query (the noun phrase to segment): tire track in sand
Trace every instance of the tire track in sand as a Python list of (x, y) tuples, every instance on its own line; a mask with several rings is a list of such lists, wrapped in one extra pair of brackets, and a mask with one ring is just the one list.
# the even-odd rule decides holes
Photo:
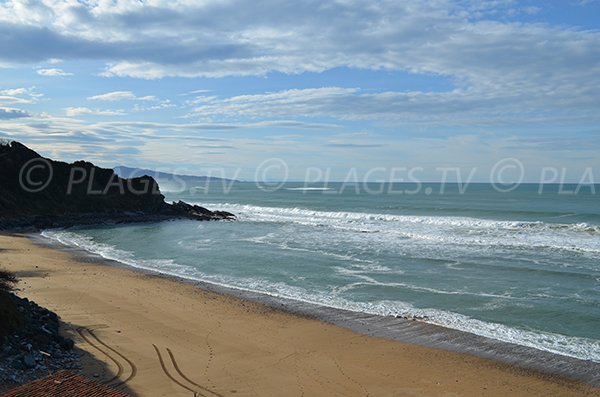
[[(137, 373), (137, 368), (134, 363), (123, 354), (100, 339), (91, 329), (84, 327), (77, 328), (77, 333), (81, 336), (84, 341), (94, 348), (102, 353), (117, 366), (117, 373), (110, 379), (104, 382), (106, 384), (110, 384), (114, 382), (113, 386), (119, 386), (129, 381), (135, 377)], [(118, 358), (122, 359), (130, 369), (130, 373), (128, 377), (124, 379), (120, 379), (125, 372), (125, 368)]]
[[(167, 376), (170, 379), (176, 384), (185, 389), (195, 394), (195, 395), (199, 393), (195, 390), (181, 383), (171, 375), (166, 367), (165, 363), (161, 354), (160, 351), (157, 346), (153, 344), (153, 348), (154, 348), (159, 360), (159, 362), (163, 371)], [(206, 397), (208, 397), (201, 394), (199, 395)]]
[(166, 349), (169, 355), (175, 369), (178, 374), (185, 380), (191, 384), (215, 396), (219, 397), (223, 397), (224, 396), (212, 390), (193, 381), (184, 374), (179, 367), (177, 362), (172, 352), (168, 347), (167, 349)]

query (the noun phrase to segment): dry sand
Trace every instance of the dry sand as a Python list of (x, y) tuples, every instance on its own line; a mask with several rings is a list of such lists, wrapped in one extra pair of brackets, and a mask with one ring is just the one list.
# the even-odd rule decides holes
[(600, 396), (600, 389), (555, 377), (544, 376), (476, 357), (360, 335), (339, 327), (274, 310), (261, 305), (202, 290), (182, 282), (106, 265), (78, 260), (66, 252), (38, 246), (27, 238), (16, 236), (0, 236), (0, 266), (21, 273), (21, 294), (58, 313), (64, 323), (64, 332), (74, 338), (77, 346), (85, 352), (84, 373), (114, 385), (126, 381), (120, 388), (138, 396), (205, 396), (555, 396)]

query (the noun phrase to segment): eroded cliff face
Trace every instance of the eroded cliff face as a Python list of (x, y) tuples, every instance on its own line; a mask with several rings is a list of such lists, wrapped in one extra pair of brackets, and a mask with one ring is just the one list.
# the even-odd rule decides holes
[(81, 224), (132, 222), (149, 221), (181, 217), (200, 220), (231, 219), (233, 214), (213, 212), (208, 210), (202, 211), (192, 207), (166, 203), (157, 183), (151, 176), (145, 176), (129, 179), (122, 179), (111, 170), (98, 167), (88, 162), (80, 161), (70, 164), (45, 158), (17, 141), (0, 145), (0, 228), (23, 227), (42, 227), (65, 226)]

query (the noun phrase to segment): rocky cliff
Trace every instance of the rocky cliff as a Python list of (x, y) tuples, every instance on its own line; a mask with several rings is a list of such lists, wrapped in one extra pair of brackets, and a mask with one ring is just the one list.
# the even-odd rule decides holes
[(0, 144), (0, 229), (23, 227), (45, 228), (85, 224), (154, 221), (176, 218), (185, 218), (203, 220), (233, 219), (234, 215), (226, 212), (214, 212), (201, 207), (189, 205), (185, 203), (170, 204), (166, 203), (157, 183), (152, 177), (145, 176), (129, 179), (120, 178), (111, 170), (98, 167), (88, 162), (80, 161), (71, 164), (47, 159), (18, 142)]

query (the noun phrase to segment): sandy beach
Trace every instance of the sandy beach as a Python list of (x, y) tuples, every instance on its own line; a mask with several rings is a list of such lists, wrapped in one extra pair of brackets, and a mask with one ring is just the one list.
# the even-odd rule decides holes
[(175, 280), (75, 258), (69, 253), (40, 246), (23, 236), (0, 235), (0, 266), (18, 273), (21, 280), (19, 294), (59, 313), (64, 324), (64, 333), (74, 339), (84, 355), (84, 374), (119, 387), (135, 396), (246, 396), (591, 396), (600, 396), (600, 389), (572, 381), (523, 370), (472, 356), (360, 335), (339, 327), (274, 310), (263, 305), (209, 292)]

